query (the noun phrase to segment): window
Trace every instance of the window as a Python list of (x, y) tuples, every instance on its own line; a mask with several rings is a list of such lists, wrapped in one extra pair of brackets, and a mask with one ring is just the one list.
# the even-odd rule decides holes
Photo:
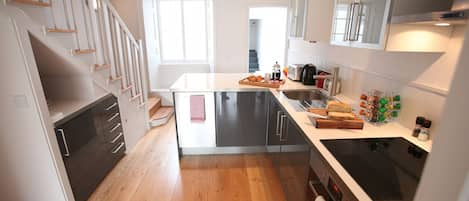
[(209, 0), (158, 0), (160, 43), (162, 63), (208, 63), (209, 58), (210, 26), (210, 22), (209, 18), (210, 14), (209, 4)]

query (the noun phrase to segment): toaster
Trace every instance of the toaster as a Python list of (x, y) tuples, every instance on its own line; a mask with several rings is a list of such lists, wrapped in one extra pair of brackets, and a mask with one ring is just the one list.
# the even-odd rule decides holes
[(301, 81), (302, 77), (301, 79), (302, 74), (301, 76), (303, 70), (304, 64), (290, 64), (288, 67), (288, 72), (287, 76), (290, 80), (297, 81)]

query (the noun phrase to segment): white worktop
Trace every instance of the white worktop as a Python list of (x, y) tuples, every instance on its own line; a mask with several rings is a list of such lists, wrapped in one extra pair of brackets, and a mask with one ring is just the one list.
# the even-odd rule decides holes
[(105, 92), (107, 93), (101, 93), (90, 99), (80, 100), (81, 99), (75, 100), (58, 100), (50, 101), (48, 105), (50, 117), (52, 121), (53, 124), (56, 125), (60, 122), (64, 122), (68, 119), (70, 119), (76, 114), (87, 109), (89, 105), (96, 102), (106, 96), (110, 94), (111, 93)]
[[(170, 88), (171, 91), (176, 92), (192, 92), (215, 91), (239, 91), (262, 90), (269, 90), (269, 88), (247, 85), (240, 85), (238, 82), (252, 74), (235, 73), (237, 74), (229, 73), (186, 73), (176, 80)], [(280, 87), (279, 90), (296, 89), (315, 89), (315, 86), (308, 86), (304, 85), (299, 82), (295, 82), (287, 79), (286, 80), (285, 84)]]
[[(232, 91), (255, 90), (270, 90), (274, 96), (306, 135), (309, 140), (316, 148), (358, 199), (362, 201), (370, 201), (372, 200), (358, 184), (354, 180), (320, 141), (324, 139), (340, 139), (363, 138), (402, 137), (430, 153), (432, 141), (422, 142), (411, 136), (411, 130), (397, 123), (390, 123), (378, 126), (366, 122), (363, 130), (331, 129), (318, 129), (314, 127), (305, 112), (300, 112), (290, 105), (289, 100), (278, 91), (281, 90), (315, 89), (315, 86), (305, 86), (298, 82), (294, 82), (287, 79), (285, 85), (278, 89), (270, 89), (259, 87), (243, 85), (239, 85), (238, 81), (250, 74), (184, 74), (172, 85), (171, 90), (174, 92), (213, 91)], [(339, 95), (338, 94), (337, 99), (344, 102), (348, 102), (352, 99)]]

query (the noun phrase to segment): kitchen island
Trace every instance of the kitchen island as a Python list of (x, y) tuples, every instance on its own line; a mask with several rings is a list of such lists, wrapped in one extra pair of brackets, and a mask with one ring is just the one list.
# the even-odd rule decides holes
[[(300, 111), (291, 104), (290, 100), (281, 93), (282, 90), (317, 90), (316, 86), (305, 86), (300, 83), (287, 80), (285, 84), (278, 89), (274, 89), (252, 86), (238, 84), (237, 82), (250, 74), (209, 74), (183, 74), (171, 87), (175, 103), (178, 139), (178, 145), (181, 154), (201, 154), (208, 153), (212, 154), (223, 153), (244, 153), (276, 150), (276, 143), (269, 143), (269, 128), (277, 129), (269, 123), (269, 114), (266, 114), (265, 119), (266, 133), (260, 133), (266, 137), (263, 145), (249, 146), (243, 149), (243, 146), (235, 146), (221, 147), (217, 146), (217, 123), (221, 120), (216, 120), (217, 94), (220, 94), (221, 100), (231, 97), (225, 93), (253, 92), (258, 93), (266, 93), (270, 100), (269, 105), (267, 101), (260, 101), (263, 103), (268, 104), (267, 111), (272, 114), (273, 107), (269, 107), (273, 102), (279, 105), (280, 109), (287, 117), (286, 121), (293, 124), (292, 129), (297, 130), (307, 142), (308, 146), (312, 147), (343, 182), (349, 190), (343, 194), (350, 193), (359, 200), (372, 200), (369, 196), (343, 167), (339, 162), (323, 144), (320, 140), (335, 139), (383, 138), (396, 137), (401, 137), (412, 143), (425, 151), (430, 152), (431, 146), (431, 141), (422, 142), (411, 136), (411, 130), (397, 123), (390, 123), (378, 126), (366, 122), (363, 130), (325, 129), (318, 129), (313, 126), (310, 119), (304, 111)], [(190, 126), (185, 125), (190, 121), (190, 106), (189, 97), (193, 95), (205, 95), (205, 117), (204, 122), (193, 122)], [(191, 131), (194, 135), (188, 138), (191, 143), (184, 143), (184, 132)], [(339, 95), (334, 98), (347, 103), (350, 98)], [(289, 149), (296, 146), (299, 150), (303, 144), (295, 143), (290, 144)], [(257, 94), (252, 100), (256, 100), (265, 96), (261, 94)], [(218, 115), (218, 118), (229, 118), (229, 114)], [(189, 151), (187, 153), (182, 150), (187, 147)], [(212, 132), (211, 136), (206, 134)], [(261, 148), (266, 146), (266, 150)]]

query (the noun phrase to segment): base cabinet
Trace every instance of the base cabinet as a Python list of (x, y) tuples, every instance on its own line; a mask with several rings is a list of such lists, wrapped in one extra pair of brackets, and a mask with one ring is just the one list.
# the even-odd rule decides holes
[(85, 110), (69, 121), (56, 125), (56, 135), (73, 193), (76, 201), (86, 201), (100, 183), (109, 172), (123, 156), (125, 151), (125, 143), (122, 131), (122, 124), (120, 120), (119, 110), (116, 98), (111, 96), (103, 101), (96, 104), (91, 108)]
[(217, 147), (242, 146), (266, 146), (267, 116), (268, 103), (267, 100), (268, 92), (216, 92), (215, 96), (216, 114), (216, 143)]
[(287, 201), (306, 201), (309, 197), (307, 194), (309, 169), (309, 158), (310, 150), (309, 145), (302, 132), (276, 101), (274, 97), (271, 97), (270, 103), (269, 118), (268, 145), (273, 146), (278, 146), (281, 148), (269, 153), (272, 162), (277, 175), (279, 179)]

